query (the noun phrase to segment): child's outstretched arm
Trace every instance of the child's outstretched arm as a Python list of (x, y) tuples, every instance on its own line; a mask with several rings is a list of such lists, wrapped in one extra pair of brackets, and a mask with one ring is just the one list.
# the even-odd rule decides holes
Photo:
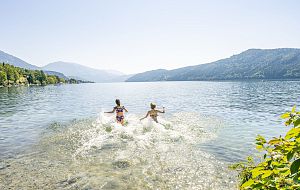
[(163, 106), (163, 111), (157, 110), (157, 112), (161, 113), (165, 113), (165, 108)]
[(115, 106), (112, 111), (106, 112), (103, 113), (114, 113), (116, 109)]
[(148, 117), (149, 115), (149, 111), (148, 111), (145, 117), (144, 117), (139, 120), (142, 120)]

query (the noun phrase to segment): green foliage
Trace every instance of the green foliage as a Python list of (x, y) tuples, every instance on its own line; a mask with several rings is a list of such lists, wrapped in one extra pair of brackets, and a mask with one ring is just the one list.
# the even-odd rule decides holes
[(26, 84), (45, 85), (49, 84), (66, 83), (65, 79), (59, 78), (58, 76), (50, 75), (45, 74), (43, 71), (37, 70), (30, 70), (17, 67), (8, 64), (2, 63), (0, 66), (0, 84), (1, 86), (12, 85)]
[(17, 83), (18, 83), (19, 79), (20, 79), (20, 75), (17, 70), (14, 70), (14, 82)]
[(51, 75), (50, 74), (47, 78), (47, 83), (50, 84), (54, 84), (58, 83), (57, 78), (55, 76)]
[(239, 172), (240, 182), (240, 189), (281, 189), (285, 190), (300, 189), (300, 173), (299, 169), (300, 165), (300, 112), (296, 112), (296, 107), (294, 106), (291, 111), (286, 113), (282, 114), (281, 118), (286, 120), (285, 123), (286, 126), (293, 126), (287, 133), (284, 137), (273, 138), (268, 141), (263, 137), (259, 135), (256, 139), (256, 148), (264, 153), (263, 157), (260, 163), (255, 164), (252, 158), (248, 158), (248, 162), (243, 162), (232, 165), (231, 167)]
[(76, 80), (72, 78), (69, 80), (69, 83), (74, 84), (78, 83), (77, 80)]
[(66, 82), (64, 78), (59, 78), (59, 82), (61, 83), (65, 83)]
[(34, 73), (29, 73), (29, 76), (28, 74), (27, 78), (29, 84), (34, 84), (35, 78), (35, 77)]
[(4, 85), (2, 86), (6, 85), (7, 77), (6, 72), (1, 70), (0, 71), (0, 85)]
[(14, 68), (12, 67), (8, 67), (10, 66), (5, 65), (6, 75), (7, 73), (7, 79), (10, 81), (15, 81), (15, 80), (14, 73), (15, 75)]
[(42, 71), (36, 71), (36, 78), (39, 82), (39, 84), (44, 85), (48, 84), (46, 83), (47, 79), (47, 78), (46, 74)]

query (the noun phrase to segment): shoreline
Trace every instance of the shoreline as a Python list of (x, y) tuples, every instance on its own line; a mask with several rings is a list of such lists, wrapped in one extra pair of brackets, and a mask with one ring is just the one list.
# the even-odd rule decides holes
[(275, 81), (300, 81), (300, 78), (289, 78), (285, 79), (222, 79), (208, 80), (210, 79), (204, 80), (169, 80), (147, 81), (125, 81), (123, 82), (130, 83), (139, 83), (146, 82), (144, 83), (157, 82), (258, 82)]
[[(82, 83), (57, 83), (55, 84), (48, 84), (44, 85), (38, 84), (19, 84), (15, 85), (17, 84), (12, 85), (8, 85), (6, 86), (0, 85), (0, 88), (7, 88), (20, 87), (24, 87), (28, 86), (26, 87), (37, 86), (42, 86), (40, 87), (54, 85), (54, 86), (61, 85), (76, 84), (84, 84)], [(94, 83), (92, 82), (84, 82), (87, 83)]]
[(161, 83), (170, 82), (264, 82), (279, 81), (284, 82), (288, 81), (295, 82), (300, 81), (300, 79), (262, 79), (264, 80), (256, 79), (243, 79), (245, 80), (240, 79), (238, 80), (181, 80), (177, 81), (173, 80), (161, 81), (134, 81), (108, 82), (88, 82), (70, 83), (64, 83), (48, 84), (44, 85), (38, 84), (27, 84), (9, 85), (6, 86), (0, 85), (0, 88), (4, 88), (5, 87), (9, 88), (13, 87), (26, 86), (30, 87), (31, 86), (44, 86), (53, 85), (72, 84), (86, 84), (84, 83), (93, 84), (101, 84), (120, 83), (156, 83), (163, 82)]

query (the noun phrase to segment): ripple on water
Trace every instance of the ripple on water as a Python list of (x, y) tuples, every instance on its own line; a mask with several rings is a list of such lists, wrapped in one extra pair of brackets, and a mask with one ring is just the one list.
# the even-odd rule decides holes
[(222, 124), (217, 119), (208, 117), (185, 113), (175, 114), (169, 121), (161, 120), (161, 124), (154, 123), (150, 120), (145, 120), (142, 124), (135, 115), (128, 115), (129, 124), (125, 128), (111, 121), (115, 120), (102, 114), (95, 120), (75, 120), (66, 125), (61, 125), (57, 123), (52, 124), (31, 153), (3, 161), (0, 166), (0, 189), (21, 189), (25, 187), (37, 189), (154, 189), (235, 189), (235, 175), (227, 169), (226, 164), (219, 161), (209, 154), (199, 149), (197, 145), (210, 139), (214, 138), (213, 128)]

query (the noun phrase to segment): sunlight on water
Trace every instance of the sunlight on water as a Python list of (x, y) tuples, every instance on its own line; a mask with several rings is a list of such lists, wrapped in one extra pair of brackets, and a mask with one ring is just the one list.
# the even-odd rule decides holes
[(127, 122), (125, 127), (115, 123), (114, 117), (100, 113), (96, 120), (75, 120), (65, 125), (55, 123), (50, 125), (38, 144), (33, 148), (32, 152), (14, 158), (3, 160), (1, 164), (0, 175), (0, 189), (19, 188), (27, 187), (34, 189), (235, 189), (235, 174), (228, 170), (226, 164), (219, 161), (213, 156), (199, 149), (198, 144), (209, 140), (215, 137), (214, 129), (219, 127), (223, 124), (215, 118), (189, 113), (177, 113), (167, 120), (160, 118), (159, 123), (155, 123), (150, 119), (140, 122), (136, 115), (130, 113), (127, 117)]
[[(87, 84), (34, 87), (0, 88), (0, 189), (185, 189), (235, 189), (235, 174), (227, 169), (228, 165), (244, 158), (248, 155), (253, 155), (255, 136), (260, 133), (268, 138), (282, 134), (288, 129), (283, 127), (279, 115), (299, 102), (299, 81), (267, 81), (265, 82), (186, 82)], [(105, 111), (111, 110), (114, 98), (120, 98), (131, 114), (127, 115), (128, 123), (124, 128), (114, 123), (114, 115), (106, 115), (100, 112), (101, 108)], [(161, 125), (154, 123), (150, 120), (141, 121), (137, 119), (145, 115), (152, 101), (166, 108), (165, 120), (159, 117)]]

